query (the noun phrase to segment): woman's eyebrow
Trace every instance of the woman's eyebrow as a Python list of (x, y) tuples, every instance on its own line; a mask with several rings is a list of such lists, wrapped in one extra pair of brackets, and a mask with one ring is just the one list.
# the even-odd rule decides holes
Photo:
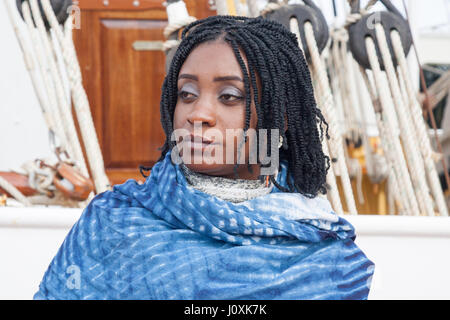
[(188, 74), (182, 74), (180, 75), (179, 75), (178, 79), (189, 79), (193, 80), (198, 81), (198, 77), (194, 75)]
[(225, 76), (221, 77), (216, 77), (212, 80), (216, 82), (221, 81), (227, 81), (234, 80), (243, 82), (243, 80), (238, 76)]
[[(220, 77), (216, 77), (212, 80), (215, 82), (224, 81), (230, 81), (234, 80), (235, 81), (239, 81), (243, 82), (242, 78), (241, 78), (238, 76), (222, 76)], [(198, 77), (196, 75), (188, 74), (182, 74), (180, 75), (179, 75), (178, 79), (188, 79), (196, 81), (198, 81)]]

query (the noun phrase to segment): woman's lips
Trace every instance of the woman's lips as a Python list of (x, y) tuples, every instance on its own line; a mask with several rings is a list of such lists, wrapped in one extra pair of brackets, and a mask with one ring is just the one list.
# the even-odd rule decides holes
[(209, 144), (214, 142), (214, 141), (208, 138), (200, 136), (194, 136), (192, 133), (191, 135), (186, 137), (187, 138), (186, 140), (199, 143)]
[(183, 140), (183, 144), (186, 144), (186, 147), (193, 150), (200, 150), (204, 151), (208, 146), (211, 146), (217, 144), (212, 140), (204, 137), (191, 135), (190, 136), (186, 136)]
[(193, 141), (186, 141), (186, 144), (187, 148), (191, 149), (195, 149), (204, 151), (208, 146), (212, 145), (212, 143), (208, 143)]

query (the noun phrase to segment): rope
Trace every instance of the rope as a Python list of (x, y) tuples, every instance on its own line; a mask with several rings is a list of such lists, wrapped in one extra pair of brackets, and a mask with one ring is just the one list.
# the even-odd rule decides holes
[(408, 160), (408, 164), (411, 170), (411, 178), (415, 191), (419, 206), (424, 214), (431, 216), (435, 215), (431, 198), (426, 179), (423, 160), (414, 138), (417, 136), (412, 125), (413, 124), (409, 110), (404, 105), (398, 80), (389, 50), (383, 26), (376, 23), (375, 28), (378, 43), (385, 67), (386, 73), (389, 83), (392, 96), (394, 100), (394, 104), (398, 117), (400, 128), (400, 132), (406, 157)]
[[(46, 64), (41, 41), (40, 41), (38, 32), (34, 25), (31, 15), (31, 11), (28, 2), (23, 3), (22, 8), (25, 24), (30, 34), (31, 42), (35, 49), (33, 53), (25, 39), (21, 27), (21, 22), (18, 17), (17, 12), (13, 11), (10, 2), (6, 1), (5, 3), (10, 21), (12, 25), (24, 58), (25, 63), (45, 121), (51, 137), (58, 135), (60, 145), (59, 148), (65, 150), (64, 142), (61, 127), (57, 130), (57, 125), (59, 122), (54, 119), (59, 109), (54, 105), (56, 104), (55, 93), (51, 87), (53, 83), (49, 78), (48, 71), (48, 64)], [(48, 194), (48, 191), (55, 189), (52, 185), (53, 179), (53, 175), (44, 169), (39, 169), (24, 173), (28, 175), (30, 186), (44, 194)], [(19, 193), (10, 190), (15, 187), (11, 185), (8, 192), (21, 202), (27, 205), (33, 204), (30, 198), (21, 197)], [(34, 62), (33, 56), (38, 61)]]
[(28, 47), (21, 30), (19, 26), (19, 22), (16, 16), (13, 12), (9, 1), (5, 1), (5, 3), (10, 21), (21, 49), (26, 67), (31, 79), (32, 84), (37, 97), (40, 108), (44, 118), (44, 120), (51, 134), (55, 134), (56, 132), (54, 121), (51, 110), (47, 105), (44, 95), (39, 84), (40, 80), (37, 73), (37, 66), (33, 59), (31, 50)]
[(360, 204), (364, 204), (366, 202), (365, 201), (362, 189), (362, 182), (363, 176), (362, 167), (358, 159), (353, 158), (349, 157), (346, 153), (346, 159), (350, 178), (351, 177), (356, 178), (356, 191), (358, 198), (358, 200)]
[(197, 20), (196, 18), (191, 16), (186, 16), (188, 17), (180, 17), (176, 20), (172, 22), (165, 28), (163, 33), (166, 38), (167, 38), (174, 32), (184, 27)]
[[(329, 187), (328, 194), (329, 192), (329, 199), (333, 207), (333, 208), (338, 215), (342, 215), (345, 213), (344, 212), (341, 201), (336, 180), (336, 177), (332, 168), (330, 168), (327, 173), (326, 180), (327, 183)], [(325, 138), (322, 141), (322, 147), (324, 154), (330, 158), (331, 159), (330, 153), (329, 152), (328, 143)]]
[(329, 125), (329, 131), (331, 139), (329, 140), (330, 148), (330, 154), (337, 159), (337, 165), (339, 168), (341, 180), (348, 209), (350, 214), (357, 214), (356, 206), (345, 160), (344, 147), (341, 134), (335, 120), (337, 120), (333, 104), (333, 99), (325, 67), (321, 58), (314, 35), (312, 24), (307, 21), (304, 26), (305, 36), (309, 51), (311, 56), (313, 72), (317, 75), (318, 85), (321, 89), (321, 109)]
[[(389, 187), (388, 192), (388, 197), (390, 208), (390, 214), (393, 210), (392, 205), (394, 197), (401, 214), (406, 211), (409, 215), (412, 211), (408, 194), (405, 189), (399, 187), (399, 181), (403, 180), (401, 165), (395, 158), (395, 144), (394, 131), (390, 131), (383, 122), (383, 117), (382, 110), (380, 103), (373, 90), (364, 70), (360, 68), (361, 74), (369, 92), (376, 115), (377, 125), (379, 131), (380, 137), (386, 156), (384, 157), (378, 154), (372, 154), (370, 146), (364, 135), (363, 141), (366, 151), (366, 161), (369, 177), (373, 183), (378, 183), (387, 176), (389, 177), (388, 181)], [(359, 13), (355, 13), (348, 15), (344, 26), (339, 30), (341, 34), (351, 25), (360, 20), (363, 16), (368, 14), (370, 9), (377, 1), (371, 0), (367, 4)], [(382, 77), (377, 77), (378, 81), (378, 85), (382, 85), (383, 80)], [(382, 99), (386, 105), (390, 97), (386, 96)], [(361, 87), (359, 86), (358, 95), (362, 103), (361, 91)], [(392, 115), (392, 111), (389, 107), (384, 113)], [(365, 119), (364, 111), (364, 107), (361, 110)], [(406, 183), (411, 182), (407, 179)], [(388, 117), (384, 114), (384, 118)]]
[[(334, 35), (334, 41), (330, 57), (332, 69), (335, 71), (335, 76), (337, 83), (333, 97), (335, 97), (335, 91), (339, 95), (344, 118), (343, 126), (346, 126), (345, 130), (346, 134), (357, 133), (358, 137), (365, 137), (361, 130), (360, 123), (358, 116), (360, 113), (357, 105), (354, 79), (351, 76), (353, 72), (349, 72), (350, 57), (347, 51), (347, 46), (348, 36), (344, 30)], [(348, 153), (346, 148), (344, 148), (345, 156), (350, 177), (356, 178), (356, 190), (359, 203), (364, 204), (364, 198), (362, 190), (362, 180), (363, 176), (361, 164), (360, 164), (358, 159), (351, 158)], [(335, 103), (336, 107), (339, 104), (336, 99)]]
[(283, 6), (285, 4), (281, 4), (274, 2), (268, 2), (266, 6), (261, 10), (260, 15), (264, 17), (269, 13), (270, 13), (277, 10)]
[(165, 52), (169, 51), (169, 50), (174, 48), (178, 46), (180, 42), (179, 40), (167, 40), (163, 43), (162, 50)]
[[(48, 120), (49, 127), (54, 133), (57, 136), (62, 149), (70, 151), (68, 148), (67, 138), (61, 122), (56, 120), (60, 118), (60, 111), (57, 105), (58, 105), (54, 84), (51, 78), (50, 62), (45, 53), (44, 41), (38, 31), (35, 27), (28, 2), (22, 2), (22, 11), (25, 23), (31, 39), (32, 44), (35, 49), (34, 56), (36, 58), (42, 80), (40, 81), (37, 77), (33, 80), (36, 81), (35, 90), (39, 97), (43, 85), (46, 95), (46, 99), (42, 97), (42, 108), (45, 109)], [(41, 87), (39, 84), (41, 81)]]
[(387, 191), (388, 211), (389, 216), (390, 215), (394, 215), (395, 214), (395, 210), (396, 204), (399, 209), (399, 214), (403, 215), (404, 213), (403, 208), (401, 204), (401, 199), (399, 199), (399, 198), (397, 190), (399, 190), (398, 183), (394, 172), (391, 168), (389, 175), (387, 179), (387, 188), (386, 186)]
[[(82, 172), (84, 176), (89, 176), (83, 153), (76, 130), (71, 111), (71, 107), (66, 98), (65, 91), (62, 84), (62, 75), (58, 71), (55, 59), (56, 54), (52, 49), (51, 43), (50, 41), (36, 0), (30, 0), (31, 9), (37, 29), (40, 34), (41, 42), (45, 50), (45, 54), (49, 63), (50, 77), (49, 81), (52, 81), (52, 86), (56, 95), (59, 113), (55, 114), (57, 118), (57, 123), (61, 123), (64, 131), (68, 147), (68, 151), (71, 156), (73, 156)], [(23, 6), (27, 6), (26, 1)], [(28, 21), (29, 24), (32, 21)]]
[(413, 210), (409, 201), (408, 194), (404, 188), (400, 188), (400, 184), (399, 181), (402, 181), (402, 172), (400, 163), (396, 160), (395, 155), (395, 142), (393, 142), (399, 138), (397, 136), (394, 140), (391, 136), (385, 122), (383, 120), (383, 116), (381, 113), (377, 113), (376, 116), (377, 124), (380, 134), (380, 139), (383, 145), (384, 150), (386, 155), (386, 160), (390, 163), (389, 170), (389, 179), (391, 188), (387, 191), (393, 194), (392, 197), (397, 200), (399, 212), (403, 214), (410, 215)]
[(21, 203), (26, 206), (31, 206), (31, 204), (25, 196), (13, 185), (7, 181), (7, 180), (0, 176), (0, 188), (1, 188), (7, 192), (14, 198)]
[[(82, 79), (81, 72), (73, 42), (68, 40), (65, 36), (61, 28), (51, 7), (49, 0), (42, 0), (41, 2), (48, 21), (54, 31), (63, 50), (63, 56), (66, 63), (67, 70), (71, 86), (72, 97), (85, 148), (94, 182), (97, 194), (103, 192), (110, 188), (110, 183), (105, 172), (103, 158), (97, 137), (91, 113), (87, 96), (82, 84)], [(68, 24), (69, 31), (72, 24)]]
[(258, 4), (258, 0), (247, 0), (248, 12), (248, 16), (251, 17), (256, 17), (260, 15), (259, 10)]
[(181, 0), (173, 3), (170, 3), (167, 5), (168, 25), (164, 30), (163, 34), (167, 40), (163, 44), (162, 50), (167, 54), (170, 49), (174, 48), (179, 45), (180, 41), (175, 39), (168, 39), (172, 34), (182, 28), (197, 20), (195, 17), (189, 16), (186, 6), (183, 0)]
[(78, 207), (83, 208), (86, 206), (81, 202), (77, 202), (79, 201), (69, 199), (63, 195), (61, 191), (55, 191), (53, 197), (51, 198), (41, 195), (37, 195), (28, 197), (29, 202), (33, 205), (57, 206), (69, 207), (71, 208)]
[(433, 158), (433, 152), (423, 117), (421, 108), (415, 94), (412, 83), (400, 37), (397, 31), (391, 31), (391, 38), (395, 54), (405, 87), (408, 99), (409, 110), (410, 109), (418, 138), (418, 141), (425, 164), (426, 172), (431, 186), (431, 190), (439, 212), (441, 216), (448, 216), (448, 212), (442, 188)]
[(302, 44), (301, 37), (299, 29), (298, 20), (295, 18), (290, 18), (289, 22), (290, 24), (290, 31), (296, 35), (298, 45), (300, 49), (304, 52), (303, 46)]
[[(22, 2), (22, 9), (28, 29), (34, 36), (34, 44), (38, 49), (37, 59), (41, 67), (41, 73), (45, 80), (44, 84), (46, 86), (49, 98), (53, 105), (54, 118), (53, 122), (57, 124), (57, 128), (64, 143), (62, 151), (67, 150), (70, 155), (74, 156), (79, 167), (83, 175), (89, 177), (88, 172), (71, 113), (71, 107), (66, 97), (62, 85), (61, 76), (58, 72), (55, 60), (56, 52), (52, 51), (51, 44), (36, 0), (30, 0), (31, 11), (28, 2)], [(29, 180), (32, 186), (42, 193), (46, 193), (53, 181), (54, 174), (47, 174), (47, 179), (35, 175), (35, 169), (29, 176)], [(79, 201), (78, 206), (83, 207), (84, 203)], [(33, 21), (37, 24), (35, 29)], [(94, 196), (90, 194), (90, 200)], [(44, 50), (44, 55), (40, 50)], [(31, 13), (34, 16), (32, 20)]]
[(353, 93), (357, 96), (361, 114), (362, 122), (362, 139), (363, 147), (365, 151), (365, 162), (368, 176), (371, 182), (377, 184), (387, 178), (389, 174), (389, 169), (385, 157), (380, 154), (376, 153), (372, 148), (369, 141), (368, 134), (368, 129), (366, 125), (366, 119), (368, 118), (366, 109), (364, 106), (364, 100), (362, 95), (363, 87), (359, 78), (360, 74), (357, 62), (351, 57), (351, 61), (350, 65), (351, 69), (350, 73), (353, 80), (356, 85), (356, 87)]
[(400, 166), (400, 162), (396, 161), (395, 156), (394, 143), (392, 142), (396, 134), (389, 132), (382, 120), (383, 116), (383, 111), (380, 100), (377, 96), (375, 90), (372, 86), (364, 69), (360, 65), (360, 72), (364, 81), (369, 93), (375, 113), (377, 127), (379, 132), (380, 139), (386, 156), (386, 163), (388, 167), (389, 176), (392, 181), (393, 188), (388, 190), (395, 193), (395, 197), (398, 201), (400, 212), (405, 212), (409, 214), (412, 212), (411, 206), (405, 188), (399, 188), (399, 181), (402, 181), (402, 178)]
[(228, 11), (227, 0), (215, 0), (216, 8), (217, 15), (228, 15)]
[(31, 187), (36, 190), (42, 194), (47, 194), (54, 191), (56, 189), (53, 185), (53, 180), (55, 173), (51, 168), (45, 167), (41, 168), (38, 163), (38, 161), (28, 161), (21, 166), (21, 168), (24, 172), (16, 172), (22, 173), (28, 176), (28, 182)]
[[(92, 192), (85, 201), (79, 201), (73, 200), (64, 195), (61, 191), (59, 191), (53, 183), (55, 177), (57, 173), (56, 169), (59, 163), (48, 159), (42, 161), (38, 159), (33, 161), (29, 161), (23, 164), (20, 169), (14, 170), (17, 173), (28, 176), (28, 183), (30, 187), (36, 190), (40, 193), (39, 195), (27, 197), (31, 204), (62, 205), (67, 206), (84, 208), (94, 197)], [(35, 199), (41, 199), (36, 202)]]
[(334, 69), (337, 77), (342, 109), (344, 116), (345, 122), (348, 126), (345, 132), (360, 131), (355, 125), (359, 122), (356, 118), (356, 114), (359, 113), (356, 109), (355, 103), (352, 99), (352, 94), (350, 86), (349, 70), (346, 59), (347, 59), (346, 46), (349, 37), (343, 37), (342, 33), (337, 35), (339, 36), (334, 38), (334, 43), (331, 49), (331, 58), (333, 62)]
[[(332, 167), (327, 172), (326, 180), (328, 187), (328, 197), (335, 211), (339, 215), (343, 215), (344, 213), (337, 185), (336, 178), (335, 174)], [(296, 34), (298, 45), (304, 54), (297, 18), (290, 18), (290, 31)], [(322, 148), (325, 155), (331, 159), (328, 146), (328, 142), (325, 138), (322, 141)], [(317, 88), (315, 95), (317, 101), (323, 96), (321, 92), (321, 88)], [(315, 76), (313, 80), (316, 78)]]
[(409, 213), (415, 215), (420, 215), (420, 213), (417, 201), (414, 195), (414, 191), (400, 142), (398, 135), (396, 133), (394, 120), (389, 112), (384, 111), (392, 106), (389, 102), (390, 97), (389, 88), (383, 80), (383, 74), (380, 68), (374, 42), (371, 37), (367, 37), (365, 42), (369, 60), (374, 78), (375, 85), (377, 89), (380, 102), (383, 112), (381, 113), (383, 117), (382, 122), (386, 127), (387, 132), (385, 142), (388, 147), (386, 154), (394, 165), (395, 170), (398, 175), (398, 180), (403, 186), (406, 192), (406, 196), (408, 200), (410, 209)]
[[(342, 104), (342, 100), (339, 81), (338, 77), (335, 63), (331, 54), (328, 54), (328, 58), (325, 60), (327, 69), (329, 72), (330, 84), (333, 95), (335, 108), (336, 108), (337, 118), (338, 116), (340, 126), (346, 126), (346, 123)], [(324, 49), (329, 53), (329, 48)]]
[[(373, 7), (378, 0), (370, 0), (363, 9), (362, 7), (359, 12), (354, 13), (350, 13), (346, 16), (346, 20), (344, 24), (343, 28), (348, 29), (349, 26), (357, 22), (364, 16), (368, 14), (370, 9)], [(353, 0), (348, 0), (348, 1), (350, 5)]]

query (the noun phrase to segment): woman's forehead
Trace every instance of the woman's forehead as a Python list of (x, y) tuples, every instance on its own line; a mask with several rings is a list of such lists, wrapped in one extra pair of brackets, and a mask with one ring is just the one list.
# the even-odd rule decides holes
[[(223, 41), (216, 41), (212, 42), (206, 42), (199, 45), (194, 49), (191, 52), (183, 64), (180, 70), (180, 75), (184, 73), (194, 74), (207, 73), (215, 73), (223, 75), (238, 75), (242, 77), (242, 71), (231, 45)], [(247, 66), (247, 60), (243, 51), (240, 49), (240, 54), (246, 66)]]

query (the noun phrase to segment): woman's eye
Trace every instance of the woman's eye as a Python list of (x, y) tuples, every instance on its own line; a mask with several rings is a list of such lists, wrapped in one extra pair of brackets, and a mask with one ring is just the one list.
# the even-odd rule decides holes
[(232, 94), (222, 94), (220, 97), (221, 100), (225, 102), (233, 102), (240, 101), (244, 98), (241, 96), (236, 95)]
[(186, 100), (195, 98), (195, 94), (192, 93), (187, 91), (180, 90), (178, 93), (178, 95), (181, 99)]

